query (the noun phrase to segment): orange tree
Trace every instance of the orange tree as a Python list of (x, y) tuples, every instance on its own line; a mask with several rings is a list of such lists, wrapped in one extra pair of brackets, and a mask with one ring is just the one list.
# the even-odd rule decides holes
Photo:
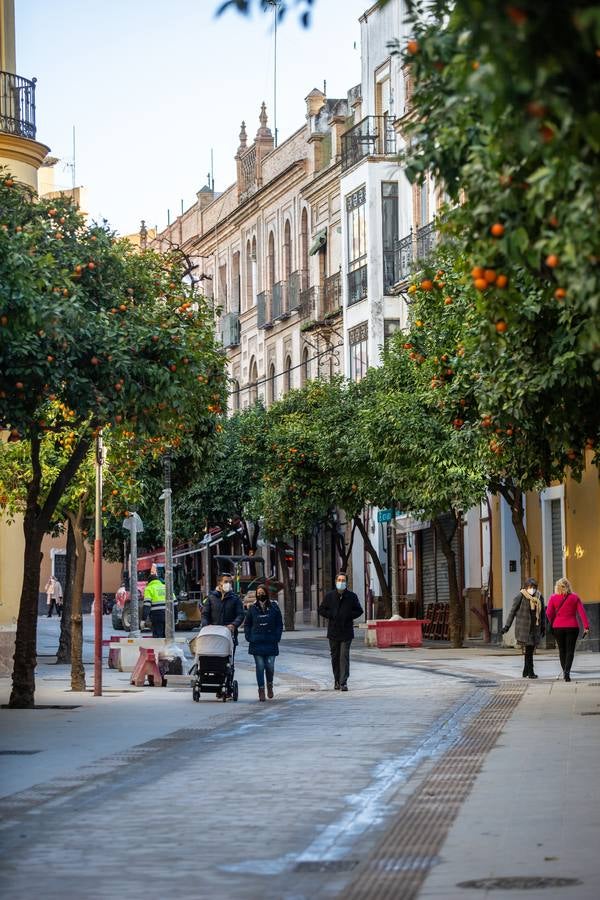
[[(106, 227), (87, 226), (76, 208), (67, 200), (36, 200), (6, 172), (0, 180), (0, 426), (15, 440), (24, 440), (28, 447), (30, 475), (24, 507), (24, 574), (18, 618), (11, 706), (33, 706), (35, 685), (37, 603), (42, 541), (61, 498), (85, 458), (100, 427), (126, 424), (145, 452), (162, 452), (192, 431), (200, 441), (212, 435), (225, 393), (224, 361), (215, 344), (212, 316), (202, 300), (181, 282), (178, 259), (149, 252), (137, 253), (125, 242), (117, 241)], [(63, 463), (52, 482), (44, 486), (40, 453), (50, 404), (59, 403), (60, 413), (52, 427), (71, 430), (73, 438)]]
[(460, 274), (472, 273), (465, 288), (474, 301), (479, 320), (474, 325), (479, 342), (478, 365), (494, 376), (487, 379), (484, 410), (503, 427), (520, 414), (520, 424), (533, 438), (536, 428), (543, 432), (538, 467), (530, 456), (521, 463), (528, 478), (536, 467), (544, 480), (556, 473), (556, 464), (581, 465), (584, 449), (597, 441), (600, 364), (599, 266), (600, 224), (595, 211), (599, 204), (600, 96), (599, 65), (600, 22), (596, 6), (590, 2), (541, 4), (526, 0), (518, 3), (434, 0), (426, 17), (421, 17), (417, 4), (410, 4), (413, 38), (402, 52), (414, 75), (413, 114), (406, 130), (410, 145), (405, 157), (409, 177), (418, 180), (429, 172), (444, 187), (453, 206), (445, 211), (442, 239)]

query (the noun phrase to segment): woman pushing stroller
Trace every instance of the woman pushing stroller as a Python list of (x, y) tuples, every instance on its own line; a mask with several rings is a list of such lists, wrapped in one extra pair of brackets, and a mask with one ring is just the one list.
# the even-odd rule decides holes
[(259, 701), (265, 701), (265, 675), (267, 695), (269, 699), (274, 699), (273, 684), (275, 658), (279, 653), (278, 645), (282, 635), (283, 627), (282, 615), (278, 603), (270, 601), (266, 588), (259, 584), (256, 593), (256, 602), (247, 612), (244, 627), (244, 633), (249, 645), (249, 654), (254, 656), (255, 662)]

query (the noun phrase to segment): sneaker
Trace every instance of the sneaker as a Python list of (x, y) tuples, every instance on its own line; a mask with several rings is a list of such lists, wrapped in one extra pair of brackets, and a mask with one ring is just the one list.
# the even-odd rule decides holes
[(346, 692), (348, 691), (348, 687), (345, 683), (344, 685), (341, 685), (340, 688), (341, 691)]

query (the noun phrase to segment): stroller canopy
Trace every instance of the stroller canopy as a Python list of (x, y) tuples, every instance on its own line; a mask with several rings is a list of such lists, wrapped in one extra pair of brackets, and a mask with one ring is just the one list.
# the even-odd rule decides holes
[(190, 648), (196, 656), (228, 657), (233, 655), (234, 646), (232, 633), (227, 627), (215, 625), (208, 625), (203, 628), (197, 636), (190, 641)]

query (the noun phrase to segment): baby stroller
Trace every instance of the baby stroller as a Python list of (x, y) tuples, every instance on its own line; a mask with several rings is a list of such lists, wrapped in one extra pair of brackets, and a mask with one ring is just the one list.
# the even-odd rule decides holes
[(198, 702), (202, 691), (206, 693), (213, 693), (224, 702), (228, 699), (238, 700), (238, 683), (234, 678), (234, 647), (233, 636), (230, 630), (224, 626), (210, 625), (203, 628), (198, 635), (189, 641), (189, 647), (195, 657), (195, 663), (190, 671), (193, 701)]

